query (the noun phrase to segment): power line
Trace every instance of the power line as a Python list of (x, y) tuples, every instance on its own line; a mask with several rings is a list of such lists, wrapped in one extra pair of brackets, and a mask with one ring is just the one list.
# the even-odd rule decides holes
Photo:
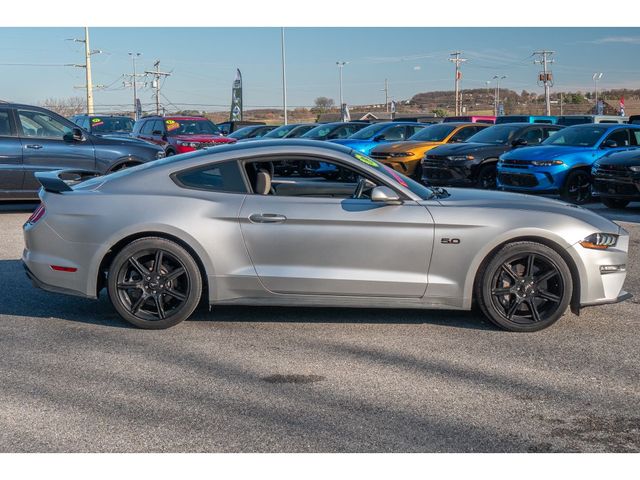
[(154, 76), (153, 86), (155, 89), (155, 95), (154, 93), (156, 108), (156, 114), (159, 115), (160, 113), (160, 91), (161, 89), (160, 80), (162, 77), (165, 81), (171, 74), (171, 72), (163, 72), (159, 70), (160, 60), (157, 60), (154, 64), (155, 70), (151, 71), (145, 71), (145, 73)]

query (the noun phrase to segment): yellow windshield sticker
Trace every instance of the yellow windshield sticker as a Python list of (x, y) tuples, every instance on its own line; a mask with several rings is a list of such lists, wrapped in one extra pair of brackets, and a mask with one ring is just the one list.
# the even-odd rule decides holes
[(376, 168), (379, 168), (379, 164), (373, 160), (364, 155), (358, 153), (354, 153), (354, 157), (360, 161), (370, 166), (372, 166)]
[(177, 121), (173, 120), (166, 120), (165, 122), (167, 130), (171, 131), (180, 127), (180, 125)]
[(99, 118), (92, 118), (91, 121), (91, 126), (94, 127), (100, 126), (104, 124), (104, 122)]

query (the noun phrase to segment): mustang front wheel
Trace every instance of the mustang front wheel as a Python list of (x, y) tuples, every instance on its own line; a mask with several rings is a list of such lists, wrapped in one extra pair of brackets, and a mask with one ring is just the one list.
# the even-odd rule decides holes
[(116, 255), (109, 269), (108, 280), (108, 290), (110, 299), (118, 313), (127, 321), (139, 327), (149, 329), (163, 329), (176, 325), (189, 317), (197, 306), (201, 296), (202, 280), (198, 267), (191, 255), (179, 245), (166, 239), (154, 237), (136, 240), (129, 244)]
[(510, 331), (529, 332), (540, 330), (549, 326), (559, 319), (567, 309), (571, 298), (573, 287), (571, 273), (564, 259), (554, 250), (548, 246), (532, 242), (515, 242), (500, 249), (480, 271), (476, 283), (476, 298), (481, 309), (488, 319), (500, 327)]

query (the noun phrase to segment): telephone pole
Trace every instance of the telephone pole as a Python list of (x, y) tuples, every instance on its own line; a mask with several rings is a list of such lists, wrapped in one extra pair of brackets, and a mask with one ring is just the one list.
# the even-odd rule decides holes
[(552, 51), (543, 50), (541, 51), (535, 51), (532, 55), (537, 55), (541, 58), (534, 60), (534, 64), (541, 64), (543, 68), (543, 71), (539, 73), (538, 79), (538, 83), (542, 83), (544, 85), (545, 95), (545, 115), (551, 115), (550, 92), (550, 88), (553, 84), (553, 77), (552, 72), (548, 69), (548, 65), (554, 63), (554, 60), (550, 57), (555, 53)]
[(135, 120), (138, 120), (137, 97), (137, 77), (144, 77), (145, 75), (136, 73), (136, 58), (142, 54), (138, 52), (129, 52), (128, 55), (131, 56), (133, 65), (133, 74), (125, 74), (131, 77), (131, 82), (124, 82), (124, 86), (133, 86), (133, 108), (134, 116)]
[(384, 82), (384, 88), (381, 90), (384, 92), (385, 96), (385, 105), (386, 113), (389, 113), (389, 103), (388, 99), (389, 97), (388, 92), (389, 94), (388, 83), (388, 79), (385, 79)]
[(89, 37), (89, 32), (88, 27), (85, 27), (85, 39), (66, 39), (69, 40), (85, 44), (85, 64), (73, 64), (67, 65), (85, 69), (86, 77), (86, 82), (85, 86), (86, 90), (86, 98), (87, 114), (93, 114), (94, 111), (93, 89), (91, 67), (91, 56), (103, 52), (100, 50), (90, 50)]
[(500, 80), (506, 79), (508, 77), (504, 75), (501, 76), (497, 75), (496, 75), (492, 78), (496, 80), (496, 83), (494, 99), (494, 116), (498, 116), (499, 112), (500, 98)]
[(163, 72), (159, 70), (160, 60), (158, 60), (153, 64), (156, 70), (152, 71), (145, 71), (145, 73), (154, 76), (153, 85), (155, 92), (156, 114), (160, 116), (160, 90), (161, 88), (160, 83), (160, 79), (164, 77), (165, 78), (172, 74), (169, 72)]
[(458, 116), (461, 114), (461, 103), (460, 98), (459, 82), (462, 76), (460, 69), (460, 65), (468, 59), (460, 58), (461, 52), (457, 51), (451, 53), (449, 60), (455, 64), (455, 115)]
[(594, 113), (598, 115), (598, 81), (602, 78), (603, 74), (604, 73), (600, 72), (598, 73), (594, 73), (592, 78), (594, 82), (595, 104)]

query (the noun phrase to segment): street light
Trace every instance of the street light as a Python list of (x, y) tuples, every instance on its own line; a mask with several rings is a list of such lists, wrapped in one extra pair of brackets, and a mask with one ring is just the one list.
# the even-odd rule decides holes
[(341, 61), (337, 61), (336, 64), (338, 66), (339, 72), (339, 86), (340, 108), (341, 114), (342, 116), (343, 108), (343, 102), (344, 104), (343, 97), (343, 67), (350, 62)]
[(494, 101), (494, 114), (497, 118), (498, 114), (499, 99), (500, 91), (500, 80), (506, 79), (507, 77), (506, 75), (498, 76), (500, 75), (496, 75), (492, 78), (496, 80), (496, 87)]
[(602, 72), (598, 72), (593, 74), (592, 78), (594, 82), (595, 100), (595, 112), (597, 115), (598, 111), (598, 81), (602, 78), (603, 74)]
[(137, 90), (136, 81), (137, 77), (136, 70), (136, 58), (142, 54), (138, 52), (132, 53), (134, 52), (129, 52), (128, 55), (131, 56), (133, 65), (133, 75), (132, 79), (133, 89), (133, 96), (134, 116), (135, 120), (138, 120), (137, 95)]

